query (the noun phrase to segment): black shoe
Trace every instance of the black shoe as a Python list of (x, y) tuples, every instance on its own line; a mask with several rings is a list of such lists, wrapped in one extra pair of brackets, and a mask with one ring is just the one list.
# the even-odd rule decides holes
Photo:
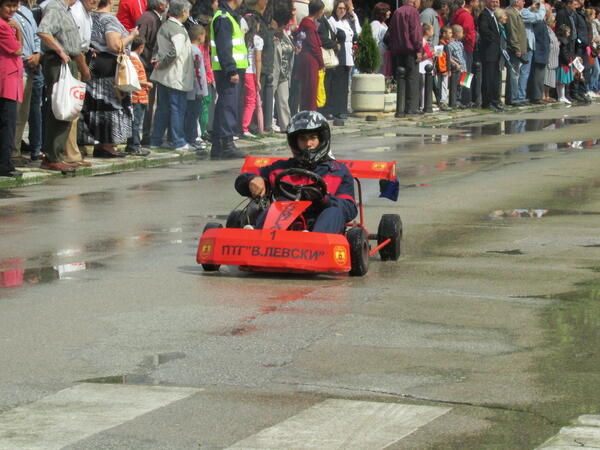
[(540, 99), (534, 99), (533, 101), (532, 99), (530, 103), (533, 105), (541, 105), (545, 103)]
[(420, 115), (424, 114), (424, 112), (419, 110), (415, 110), (417, 111), (407, 111), (406, 114), (411, 115)]
[(41, 159), (42, 158), (41, 153), (37, 153), (39, 154), (33, 154), (30, 156), (30, 160), (33, 161), (37, 161)]
[(15, 178), (18, 177), (22, 177), (23, 173), (22, 172), (15, 169), (16, 170), (13, 170), (5, 172), (0, 172), (0, 177), (11, 177)]
[(137, 148), (126, 148), (126, 153), (133, 156), (139, 156), (146, 157), (150, 155), (151, 151), (141, 147)]
[(226, 141), (223, 145), (221, 155), (221, 159), (232, 159), (245, 158), (247, 155), (247, 153), (241, 150), (236, 147), (233, 141)]

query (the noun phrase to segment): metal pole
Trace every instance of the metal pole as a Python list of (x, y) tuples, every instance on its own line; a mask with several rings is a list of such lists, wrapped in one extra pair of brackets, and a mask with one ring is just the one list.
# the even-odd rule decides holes
[(396, 111), (395, 116), (397, 118), (405, 117), (405, 107), (406, 103), (405, 98), (406, 81), (405, 78), (406, 72), (405, 68), (401, 66), (397, 68), (397, 75), (396, 79), (397, 83)]
[(432, 111), (433, 80), (433, 65), (429, 64), (425, 66), (425, 72), (424, 95), (424, 113), (431, 113)]
[(472, 101), (476, 107), (480, 107), (482, 102), (481, 92), (482, 80), (482, 67), (481, 62), (478, 61), (473, 63), (473, 71), (474, 79), (471, 85), (471, 97)]

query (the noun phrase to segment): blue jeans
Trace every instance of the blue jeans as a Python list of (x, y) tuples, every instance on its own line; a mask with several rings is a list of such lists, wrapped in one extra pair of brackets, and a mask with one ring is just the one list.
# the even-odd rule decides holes
[(33, 75), (33, 84), (30, 104), (30, 108), (28, 121), (29, 127), (29, 144), (31, 152), (31, 155), (38, 155), (41, 153), (42, 141), (42, 110), (41, 110), (44, 86), (44, 79), (43, 74), (41, 72)]
[(600, 68), (600, 64), (596, 56), (592, 65), (591, 66), (591, 74), (590, 79), (587, 84), (588, 91), (597, 92), (600, 88), (599, 84)]
[(520, 61), (515, 54), (511, 51), (509, 54), (510, 60), (507, 66), (507, 80), (510, 97), (511, 98), (507, 98), (507, 103), (513, 104), (517, 103), (520, 99), (520, 82), (519, 71), (521, 62)]
[(525, 101), (526, 98), (528, 81), (531, 68), (531, 64), (533, 55), (533, 51), (528, 51), (525, 56), (528, 62), (521, 65), (520, 72), (518, 83), (518, 97), (519, 101)]
[(137, 150), (141, 148), (141, 136), (147, 104), (137, 103), (133, 103), (132, 137), (127, 139), (127, 150)]
[(160, 146), (166, 131), (169, 130), (173, 145), (176, 148), (184, 146), (186, 142), (184, 134), (184, 122), (187, 100), (187, 92), (177, 90), (157, 83), (157, 107), (154, 119), (154, 124), (150, 144), (153, 146)]
[(187, 100), (187, 106), (185, 116), (185, 121), (184, 125), (185, 137), (186, 141), (190, 144), (194, 144), (198, 137), (198, 132), (199, 118), (202, 111), (203, 105), (203, 99), (197, 99), (193, 100)]

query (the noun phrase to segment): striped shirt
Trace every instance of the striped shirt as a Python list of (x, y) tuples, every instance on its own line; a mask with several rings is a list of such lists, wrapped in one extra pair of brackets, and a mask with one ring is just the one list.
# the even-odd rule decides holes
[[(140, 84), (147, 82), (147, 79), (144, 67), (137, 53), (131, 51), (130, 58), (133, 64), (136, 69), (138, 77)], [(131, 102), (133, 103), (148, 104), (148, 93), (147, 88), (143, 87), (138, 91), (132, 92)]]

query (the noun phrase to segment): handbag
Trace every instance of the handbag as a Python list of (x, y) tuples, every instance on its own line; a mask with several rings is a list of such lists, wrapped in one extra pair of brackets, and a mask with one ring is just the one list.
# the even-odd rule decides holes
[(51, 96), (52, 111), (57, 120), (64, 121), (71, 121), (78, 117), (82, 109), (85, 97), (86, 88), (86, 84), (76, 79), (72, 74), (67, 64), (62, 63), (58, 80), (53, 86)]
[(326, 69), (330, 69), (335, 67), (339, 65), (339, 60), (334, 50), (333, 49), (329, 49), (321, 48), (324, 65)]
[(121, 50), (117, 58), (117, 66), (115, 76), (115, 86), (120, 92), (128, 93), (141, 90), (141, 86), (138, 77), (137, 72), (129, 56), (125, 53), (122, 43), (121, 46)]
[(317, 106), (318, 108), (325, 106), (326, 102), (326, 92), (324, 83), (325, 75), (325, 71), (321, 69), (318, 73), (317, 98), (316, 96)]

